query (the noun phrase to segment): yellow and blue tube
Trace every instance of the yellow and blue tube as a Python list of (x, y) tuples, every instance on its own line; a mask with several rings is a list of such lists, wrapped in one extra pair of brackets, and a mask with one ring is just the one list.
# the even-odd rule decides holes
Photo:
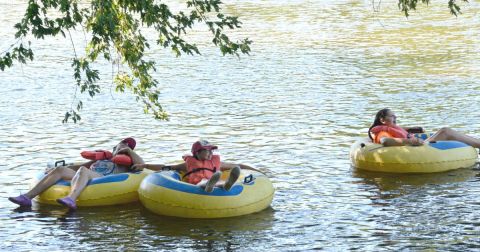
[[(271, 204), (274, 194), (274, 189), (272, 184), (268, 178), (263, 174), (254, 172), (248, 175), (242, 173), (237, 183), (228, 191), (218, 187), (214, 188), (213, 192), (209, 193), (205, 192), (201, 187), (181, 181), (179, 173), (171, 171), (154, 173), (147, 176), (141, 184), (139, 188), (139, 194), (140, 200), (145, 207), (153, 212), (161, 215), (174, 216), (188, 218), (217, 218), (237, 216), (248, 214), (260, 211), (266, 208)], [(228, 176), (228, 171), (223, 173), (223, 180)]]
[[(396, 173), (427, 173), (442, 172), (455, 169), (471, 167), (476, 163), (478, 155), (476, 149), (464, 143), (456, 141), (442, 141), (432, 142), (419, 146), (399, 146), (385, 147), (380, 144), (374, 144), (368, 139), (363, 139), (354, 143), (350, 150), (350, 158), (353, 166), (359, 169), (373, 171)], [(424, 134), (421, 138), (428, 136)]]
[[(122, 204), (138, 201), (138, 188), (142, 180), (146, 177), (147, 173), (145, 172), (138, 172), (136, 173), (125, 173), (110, 175), (92, 179), (81, 193), (76, 202), (78, 206), (98, 206)], [(58, 205), (56, 200), (67, 196), (70, 192), (71, 185), (70, 181), (61, 180), (35, 198), (38, 203)], [(32, 180), (31, 187), (37, 184), (45, 175), (44, 173), (39, 174)]]

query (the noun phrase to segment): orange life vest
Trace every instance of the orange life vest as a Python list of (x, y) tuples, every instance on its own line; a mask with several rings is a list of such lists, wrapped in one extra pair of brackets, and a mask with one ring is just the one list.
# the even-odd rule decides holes
[(199, 160), (192, 156), (188, 155), (183, 157), (186, 165), (187, 173), (183, 176), (188, 183), (195, 184), (199, 183), (203, 179), (209, 179), (216, 171), (220, 171), (221, 162), (219, 155), (212, 155), (212, 158), (209, 160)]
[(404, 138), (410, 138), (412, 134), (410, 134), (404, 129), (399, 126), (395, 125), (390, 126), (384, 125), (380, 125), (373, 127), (370, 132), (374, 134), (375, 134), (374, 141), (376, 143), (380, 143), (380, 139), (378, 139), (380, 135), (381, 131), (387, 133), (387, 135), (383, 135), (383, 137)]
[(118, 154), (113, 157), (112, 158), (111, 160), (113, 163), (125, 166), (131, 166), (133, 163), (132, 158), (130, 156), (123, 154)]
[(130, 156), (123, 154), (118, 154), (114, 156), (113, 157), (111, 152), (106, 150), (97, 150), (95, 151), (82, 151), (81, 154), (82, 157), (91, 160), (109, 160), (116, 164), (122, 165), (125, 166), (129, 166), (133, 164), (133, 162)]
[(112, 158), (112, 154), (110, 151), (104, 150), (98, 150), (94, 151), (82, 151), (81, 154), (82, 157), (91, 160), (109, 160)]

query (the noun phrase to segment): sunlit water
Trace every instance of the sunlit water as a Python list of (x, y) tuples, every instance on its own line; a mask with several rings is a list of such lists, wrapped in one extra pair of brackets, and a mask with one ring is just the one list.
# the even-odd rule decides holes
[[(380, 6), (372, 6), (372, 1), (227, 1), (227, 11), (241, 17), (243, 28), (231, 35), (235, 37), (248, 37), (254, 41), (251, 56), (221, 57), (217, 49), (211, 47), (204, 31), (197, 31), (191, 36), (199, 45), (203, 55), (177, 58), (159, 47), (150, 56), (158, 62), (157, 76), (162, 90), (161, 101), (171, 116), (171, 121), (157, 121), (142, 113), (142, 108), (131, 97), (114, 93), (110, 65), (99, 65), (103, 79), (103, 93), (92, 100), (83, 96), (85, 105), (80, 124), (61, 124), (62, 114), (70, 108), (75, 92), (70, 64), (73, 51), (69, 39), (51, 39), (33, 42), (37, 59), (25, 66), (19, 65), (0, 73), (0, 161), (0, 250), (241, 250), (371, 250), (472, 250), (480, 246), (480, 182), (478, 169), (465, 169), (439, 174), (413, 175), (393, 175), (361, 172), (351, 168), (348, 153), (350, 145), (359, 137), (363, 137), (377, 110), (386, 107), (394, 108), (401, 124), (423, 126), (430, 131), (449, 126), (480, 138), (480, 36), (479, 4), (476, 0), (463, 7), (464, 14), (456, 18), (449, 14), (445, 0), (420, 8), (408, 20), (397, 10), (396, 1), (382, 1)], [(121, 206), (81, 208), (73, 214), (58, 206), (35, 205), (29, 212), (17, 209), (6, 198), (27, 190), (29, 179), (50, 161), (61, 159), (80, 161), (79, 152), (85, 149), (108, 148), (127, 135), (138, 139), (138, 151), (148, 162), (177, 163), (197, 138), (205, 138), (219, 145), (224, 161), (249, 164), (267, 172), (277, 190), (271, 208), (259, 213), (241, 217), (216, 220), (193, 220), (156, 216), (138, 204)], [(14, 42), (12, 27), (21, 17), (25, 4), (0, 0), (0, 52)], [(80, 32), (72, 34), (78, 51), (84, 42), (84, 34)]]

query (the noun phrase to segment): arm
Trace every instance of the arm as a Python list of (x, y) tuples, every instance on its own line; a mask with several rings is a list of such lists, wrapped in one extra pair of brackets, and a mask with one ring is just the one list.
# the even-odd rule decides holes
[(174, 170), (178, 172), (185, 172), (187, 171), (186, 164), (187, 163), (182, 163), (180, 164), (179, 164), (171, 166), (170, 167), (171, 170)]
[(410, 139), (402, 138), (398, 138), (384, 137), (380, 139), (380, 143), (384, 146), (386, 147), (393, 146), (403, 146), (407, 145), (414, 146), (418, 146), (423, 145), (423, 140), (416, 138), (408, 138)]
[(132, 159), (132, 163), (135, 164), (143, 164), (145, 163), (143, 159), (134, 151), (130, 149), (129, 150), (129, 155)]
[(140, 170), (147, 169), (155, 171), (161, 171), (162, 169), (165, 165), (161, 164), (147, 164), (143, 163), (145, 164), (136, 164), (132, 166), (132, 170)]
[(423, 128), (421, 127), (401, 127), (404, 129), (409, 133), (413, 133), (411, 134), (418, 133), (423, 133), (425, 132)]
[(186, 171), (186, 167), (185, 163), (169, 166), (162, 164), (148, 164), (142, 163), (144, 164), (136, 164), (132, 166), (133, 171), (134, 170), (138, 170), (149, 169), (155, 171), (162, 171), (163, 169), (168, 167), (170, 170), (174, 170), (179, 172)]
[(235, 166), (239, 166), (241, 169), (250, 170), (262, 173), (265, 173), (259, 170), (254, 168), (247, 165), (242, 164), (238, 164), (228, 163), (222, 162), (221, 165), (220, 169), (221, 171), (233, 169)]
[(138, 164), (143, 164), (145, 163), (143, 159), (134, 151), (128, 147), (127, 147), (118, 151), (115, 155), (118, 154), (125, 154), (131, 157), (133, 165)]

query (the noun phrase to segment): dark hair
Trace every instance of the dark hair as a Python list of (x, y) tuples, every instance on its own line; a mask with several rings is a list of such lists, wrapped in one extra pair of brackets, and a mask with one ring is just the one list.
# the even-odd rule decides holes
[(193, 157), (198, 160), (200, 160), (198, 156), (198, 152), (199, 153), (203, 150), (207, 150), (205, 149), (201, 149), (199, 150), (193, 154)]
[(368, 136), (373, 142), (373, 139), (370, 132), (372, 128), (379, 125), (383, 125), (383, 124), (380, 120), (381, 118), (385, 118), (387, 115), (388, 111), (390, 111), (391, 110), (387, 108), (381, 109), (383, 110), (378, 111), (375, 117), (375, 119), (373, 123), (370, 127), (368, 131)]
[(198, 155), (200, 151), (201, 153), (202, 150), (200, 150), (196, 152), (193, 154), (193, 157), (198, 160), (200, 160)]

